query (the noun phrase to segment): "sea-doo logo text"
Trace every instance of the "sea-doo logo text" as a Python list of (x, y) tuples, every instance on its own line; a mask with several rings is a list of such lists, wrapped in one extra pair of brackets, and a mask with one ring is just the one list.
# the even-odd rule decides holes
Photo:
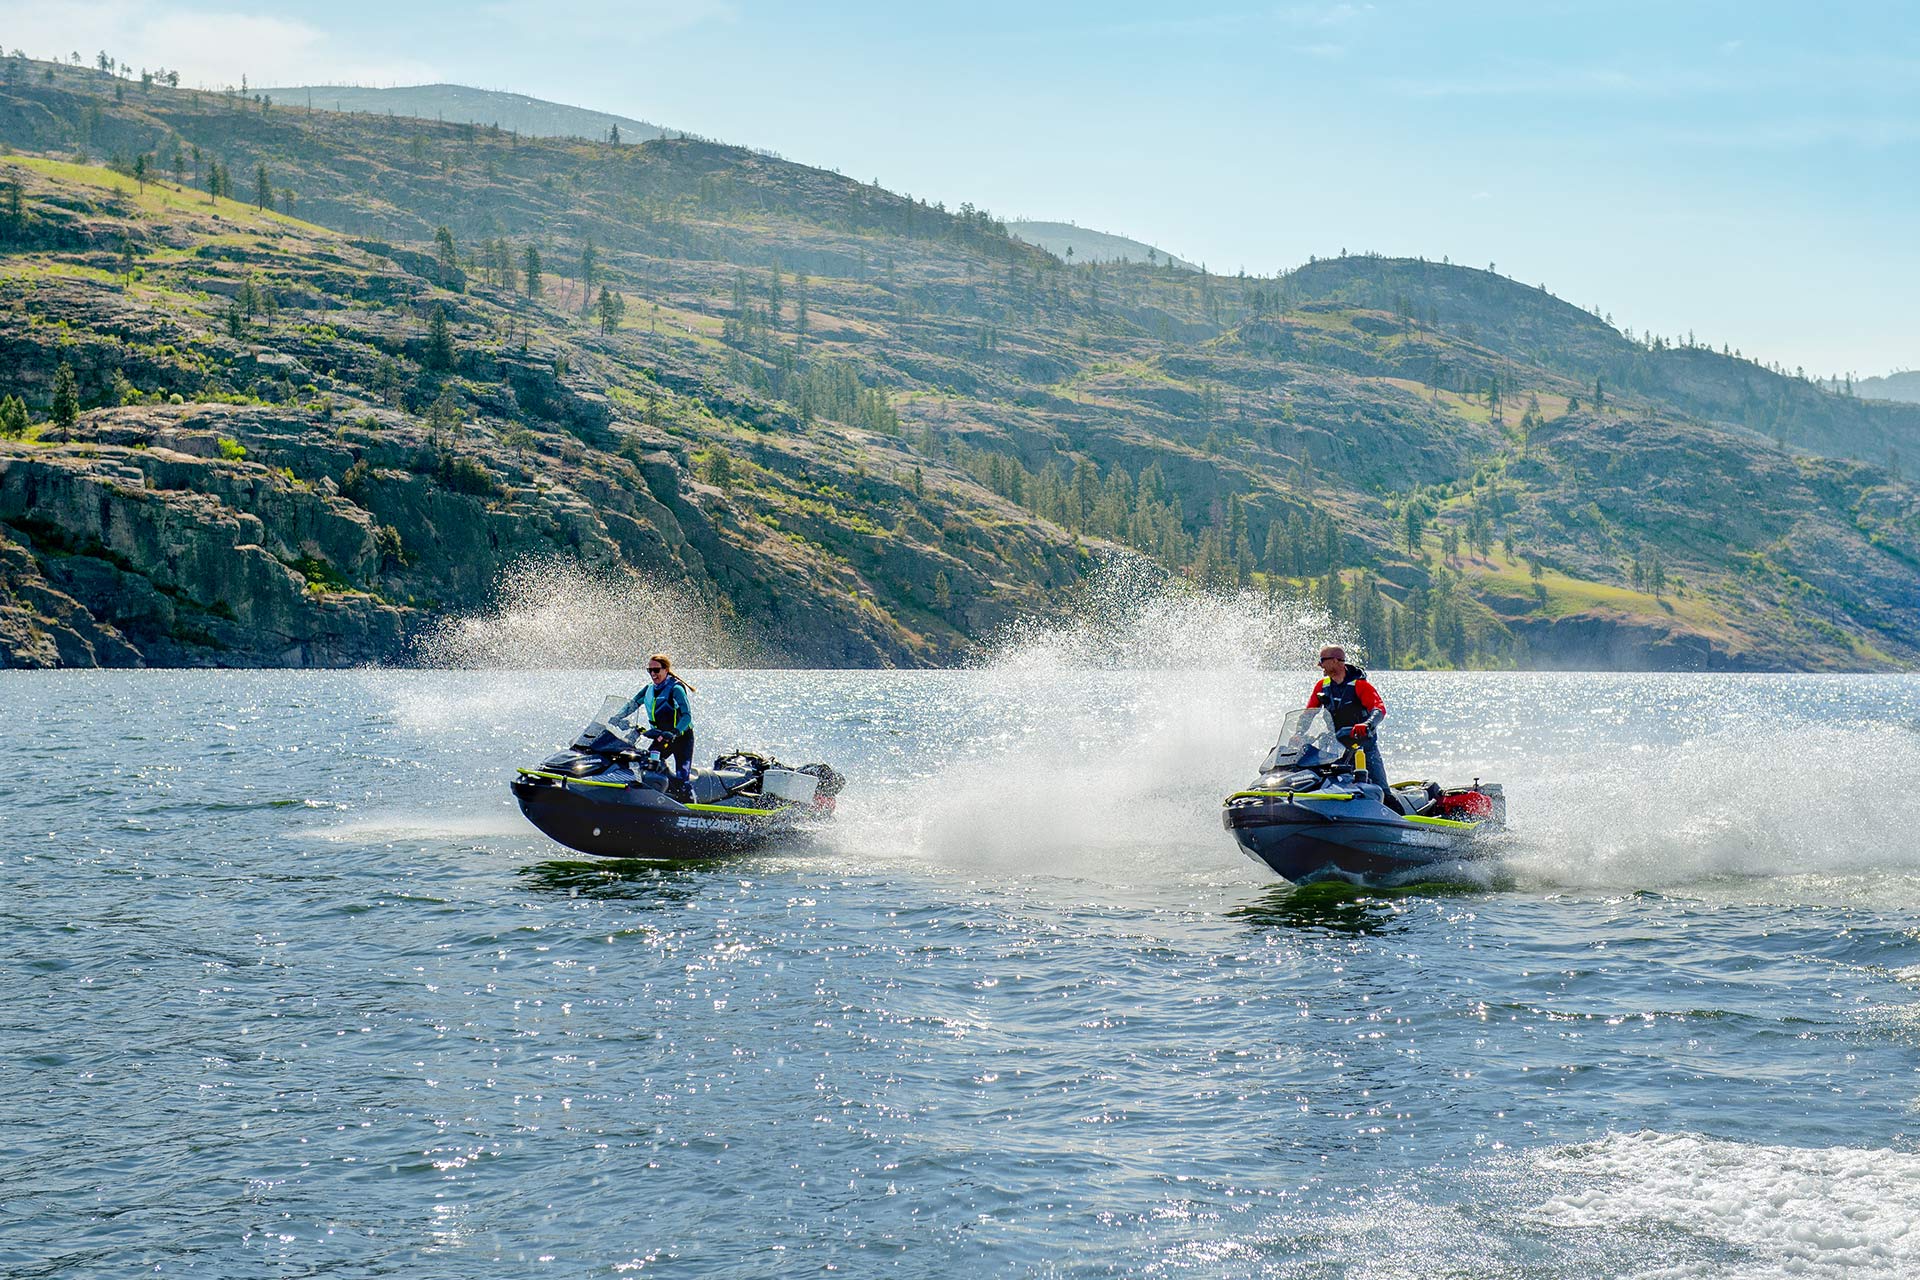
[(679, 817), (676, 822), (677, 827), (681, 829), (733, 832), (743, 830), (744, 824), (735, 820), (694, 817)]

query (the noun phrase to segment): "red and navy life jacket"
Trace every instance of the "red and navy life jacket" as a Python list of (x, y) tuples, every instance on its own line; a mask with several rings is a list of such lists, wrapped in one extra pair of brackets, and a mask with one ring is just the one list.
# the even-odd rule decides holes
[(1308, 703), (1309, 707), (1322, 706), (1326, 708), (1337, 729), (1346, 729), (1365, 722), (1370, 732), (1376, 729), (1386, 713), (1384, 702), (1368, 680), (1363, 669), (1350, 665), (1346, 668), (1345, 679), (1337, 683), (1325, 677), (1316, 685)]

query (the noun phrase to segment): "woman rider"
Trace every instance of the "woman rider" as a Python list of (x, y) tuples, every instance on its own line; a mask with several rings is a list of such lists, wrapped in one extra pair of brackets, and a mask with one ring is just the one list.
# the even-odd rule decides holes
[(644, 709), (649, 727), (645, 730), (663, 756), (675, 761), (673, 788), (683, 798), (690, 790), (690, 774), (694, 745), (693, 720), (688, 695), (694, 687), (673, 674), (671, 658), (662, 652), (649, 656), (647, 666), (650, 682), (628, 702), (615, 719), (625, 720), (637, 709)]

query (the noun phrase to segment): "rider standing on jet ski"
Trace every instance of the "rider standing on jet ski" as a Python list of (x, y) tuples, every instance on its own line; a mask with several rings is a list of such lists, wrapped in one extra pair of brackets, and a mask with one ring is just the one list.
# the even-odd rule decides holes
[(638, 709), (644, 709), (650, 729), (644, 730), (664, 757), (675, 761), (673, 789), (681, 799), (690, 794), (690, 772), (694, 745), (693, 720), (688, 695), (694, 688), (673, 674), (671, 659), (667, 654), (655, 653), (648, 658), (647, 669), (651, 681), (618, 712), (616, 720), (625, 721)]
[(1335, 725), (1337, 739), (1348, 747), (1350, 761), (1355, 750), (1365, 750), (1368, 779), (1382, 789), (1383, 797), (1390, 795), (1384, 763), (1379, 753), (1377, 731), (1386, 714), (1385, 703), (1361, 668), (1347, 665), (1345, 650), (1335, 644), (1322, 648), (1318, 659), (1324, 678), (1316, 684), (1307, 703), (1307, 708), (1324, 707)]

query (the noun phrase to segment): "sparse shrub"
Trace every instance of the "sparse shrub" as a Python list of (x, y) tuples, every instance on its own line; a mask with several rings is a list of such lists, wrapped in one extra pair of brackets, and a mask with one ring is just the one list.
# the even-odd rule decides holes
[(291, 566), (305, 578), (309, 592), (350, 590), (352, 585), (333, 565), (323, 559), (315, 557), (303, 557), (292, 562)]
[(503, 492), (497, 480), (486, 467), (470, 458), (454, 456), (442, 453), (436, 475), (442, 484), (453, 491), (473, 496), (492, 498), (499, 497)]
[(229, 461), (239, 461), (245, 459), (247, 452), (246, 447), (233, 438), (225, 437), (218, 437), (217, 442), (217, 447), (220, 457)]
[(390, 572), (406, 565), (408, 560), (400, 533), (393, 525), (379, 525), (374, 532), (374, 545), (379, 558), (380, 572)]
[(340, 483), (340, 490), (343, 496), (362, 506), (366, 506), (366, 499), (370, 496), (373, 478), (371, 469), (364, 459), (357, 459), (345, 472)]
[(429, 407), (425, 416), (431, 430), (437, 433), (451, 431), (460, 425), (464, 418), (464, 406), (458, 394), (450, 387), (443, 390)]

